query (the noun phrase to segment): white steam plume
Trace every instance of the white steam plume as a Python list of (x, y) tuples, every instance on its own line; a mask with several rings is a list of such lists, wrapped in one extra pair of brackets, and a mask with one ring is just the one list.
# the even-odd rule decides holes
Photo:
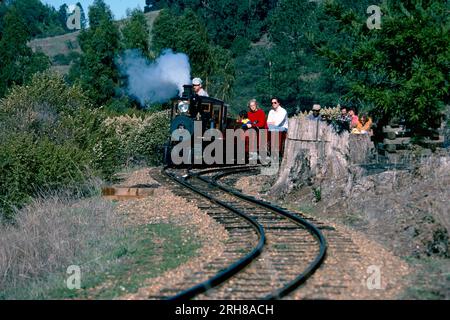
[(182, 92), (183, 90), (183, 85), (191, 83), (190, 76), (190, 66), (188, 56), (182, 53), (173, 53), (171, 49), (166, 49), (154, 62), (150, 63), (147, 58), (143, 57), (138, 50), (127, 50), (121, 58), (118, 64), (121, 74), (127, 76), (128, 80), (127, 93), (140, 101), (141, 105), (164, 102)]

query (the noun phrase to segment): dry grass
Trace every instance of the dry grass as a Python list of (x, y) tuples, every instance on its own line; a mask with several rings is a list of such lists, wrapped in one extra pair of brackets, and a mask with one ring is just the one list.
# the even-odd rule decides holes
[[(45, 298), (45, 292), (56, 285), (48, 280), (56, 274), (64, 275), (69, 265), (81, 265), (94, 262), (101, 256), (106, 254), (116, 245), (116, 241), (124, 231), (119, 216), (114, 214), (114, 204), (97, 198), (93, 198), (75, 201), (69, 196), (53, 195), (44, 199), (36, 199), (29, 205), (17, 213), (17, 218), (14, 225), (8, 225), (0, 226), (0, 299)], [(59, 277), (57, 286), (61, 286), (65, 283)]]

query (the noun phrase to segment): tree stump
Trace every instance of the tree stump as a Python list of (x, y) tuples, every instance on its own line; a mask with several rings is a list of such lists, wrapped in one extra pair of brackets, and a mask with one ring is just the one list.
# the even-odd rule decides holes
[(306, 184), (308, 185), (325, 180), (339, 180), (348, 178), (350, 165), (368, 163), (373, 145), (368, 135), (356, 135), (350, 134), (346, 131), (338, 134), (333, 130), (332, 126), (323, 121), (311, 121), (301, 116), (289, 119), (289, 129), (286, 141), (285, 151), (276, 182), (268, 193), (277, 196), (289, 193), (292, 189), (300, 187)]

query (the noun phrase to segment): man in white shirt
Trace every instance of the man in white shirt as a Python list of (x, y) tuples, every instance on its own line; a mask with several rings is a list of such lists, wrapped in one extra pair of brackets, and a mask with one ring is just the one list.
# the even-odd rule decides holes
[(278, 99), (276, 98), (272, 98), (271, 100), (272, 106), (272, 110), (269, 112), (267, 120), (267, 124), (269, 128), (269, 131), (283, 131), (283, 132), (288, 130), (288, 120), (287, 111), (282, 107), (281, 106)]
[(194, 78), (192, 81), (193, 88), (195, 93), (200, 96), (204, 96), (208, 97), (209, 96), (207, 92), (202, 88), (202, 80), (199, 78)]
[[(270, 148), (271, 152), (278, 151), (279, 156), (281, 160), (284, 153), (284, 147), (287, 134), (288, 126), (288, 117), (287, 112), (280, 104), (278, 98), (271, 98), (272, 109), (268, 115), (267, 122), (269, 133), (269, 139), (271, 146)], [(278, 140), (278, 149), (272, 144)]]

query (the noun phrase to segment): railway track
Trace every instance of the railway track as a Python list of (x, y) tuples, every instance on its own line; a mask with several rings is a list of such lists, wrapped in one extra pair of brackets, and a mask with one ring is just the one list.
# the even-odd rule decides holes
[(163, 289), (159, 295), (151, 298), (176, 300), (193, 299), (278, 299), (288, 294), (305, 282), (324, 261), (326, 253), (326, 241), (319, 227), (298, 214), (264, 201), (259, 200), (241, 193), (219, 180), (235, 175), (250, 174), (259, 169), (254, 167), (234, 167), (226, 168), (192, 171), (166, 169), (162, 170), (173, 185), (175, 194), (195, 200), (198, 207), (204, 210), (228, 231), (229, 237), (225, 244), (226, 248), (222, 255), (210, 263), (205, 270), (199, 271), (184, 279), (176, 287)]

